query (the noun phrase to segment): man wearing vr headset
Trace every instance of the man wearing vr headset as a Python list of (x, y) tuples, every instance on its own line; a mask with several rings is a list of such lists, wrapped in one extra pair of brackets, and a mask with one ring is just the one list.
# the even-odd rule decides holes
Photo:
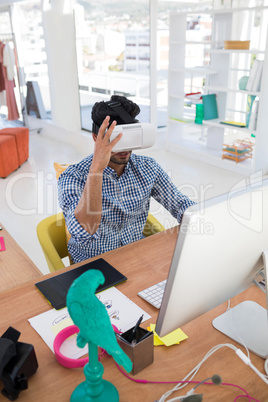
[(69, 166), (61, 175), (58, 182), (59, 204), (63, 211), (66, 223), (71, 236), (68, 246), (69, 252), (74, 263), (79, 262), (142, 238), (142, 234), (149, 210), (151, 197), (155, 198), (163, 206), (180, 222), (184, 212), (193, 202), (179, 191), (159, 164), (152, 158), (135, 154), (130, 150), (113, 152), (113, 149), (123, 136), (122, 132), (110, 141), (111, 136), (116, 125), (139, 123), (135, 118), (140, 112), (139, 106), (126, 98), (114, 95), (109, 102), (99, 102), (94, 105), (92, 111), (92, 118), (93, 122), (92, 133), (95, 144), (94, 153), (83, 159), (79, 164)]

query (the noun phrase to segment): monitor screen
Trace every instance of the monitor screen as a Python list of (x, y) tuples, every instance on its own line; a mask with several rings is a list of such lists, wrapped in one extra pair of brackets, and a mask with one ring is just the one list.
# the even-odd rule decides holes
[(161, 337), (167, 334), (229, 299), (252, 285), (254, 278), (263, 265), (262, 252), (268, 248), (268, 179), (257, 183), (253, 183), (220, 196), (208, 200), (190, 207), (185, 212), (182, 220), (178, 237), (156, 326), (156, 331)]

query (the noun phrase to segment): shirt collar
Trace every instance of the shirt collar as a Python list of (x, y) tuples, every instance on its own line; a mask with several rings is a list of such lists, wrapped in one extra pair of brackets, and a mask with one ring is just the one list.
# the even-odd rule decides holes
[[(104, 173), (109, 176), (118, 177), (117, 174), (114, 169), (113, 169), (108, 166), (104, 169)], [(132, 155), (131, 153), (130, 159), (129, 161), (125, 167), (124, 171), (122, 175), (119, 177), (122, 177), (127, 174), (130, 168), (130, 165), (132, 161)]]

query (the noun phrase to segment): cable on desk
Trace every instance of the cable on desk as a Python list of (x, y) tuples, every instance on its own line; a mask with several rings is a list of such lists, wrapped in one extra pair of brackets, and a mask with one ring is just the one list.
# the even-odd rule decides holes
[[(259, 372), (251, 362), (248, 356), (245, 355), (242, 351), (231, 344), (219, 344), (212, 348), (205, 356), (201, 361), (183, 380), (179, 381), (154, 381), (139, 379), (135, 379), (131, 377), (126, 373), (117, 365), (118, 368), (122, 374), (132, 381), (139, 383), (148, 384), (172, 384), (176, 383), (176, 386), (171, 389), (161, 396), (161, 398), (156, 402), (165, 402), (172, 393), (181, 389), (190, 383), (197, 384), (201, 382), (192, 380), (199, 370), (201, 366), (212, 354), (218, 350), (223, 347), (228, 347), (235, 351), (242, 361), (248, 365), (268, 384), (268, 381), (263, 374)], [(239, 386), (235, 384), (229, 383), (222, 383), (221, 385), (234, 387), (244, 392), (244, 394), (239, 395), (235, 397), (234, 402), (235, 402), (240, 398), (248, 398), (248, 401), (261, 402), (255, 398), (250, 396), (246, 390)], [(168, 400), (168, 402), (172, 402), (182, 400), (184, 396), (180, 396)], [(215, 385), (211, 382), (204, 382), (204, 384), (209, 385)]]
[[(261, 373), (259, 371), (251, 362), (249, 357), (245, 355), (242, 351), (231, 344), (219, 344), (213, 348), (209, 351), (198, 365), (182, 380), (188, 380), (188, 378), (192, 379), (197, 373), (201, 366), (212, 354), (218, 350), (223, 347), (228, 347), (234, 350), (240, 359), (252, 369), (267, 385), (268, 381), (265, 376)], [(163, 402), (167, 400), (166, 398), (174, 392), (184, 387), (186, 385), (180, 385), (180, 382), (179, 384), (169, 391), (168, 391), (160, 398), (158, 402)], [(231, 385), (241, 389), (246, 393), (246, 397), (251, 401), (256, 401), (258, 400), (254, 398), (249, 396), (249, 395), (245, 390), (238, 386), (233, 384), (229, 384)], [(178, 400), (180, 400), (175, 398), (170, 400), (169, 401), (169, 402), (173, 401)]]
[[(138, 383), (145, 384), (175, 384), (182, 383), (186, 385), (191, 384), (199, 384), (202, 382), (200, 381), (154, 381), (141, 379), (137, 379), (130, 377), (127, 373), (122, 370), (120, 366), (116, 363), (115, 363), (121, 373), (130, 380)], [(245, 394), (236, 396), (234, 400), (234, 402), (235, 402), (240, 398), (247, 398), (250, 400), (248, 401), (262, 402), (250, 396), (246, 390), (239, 386), (234, 384), (228, 383), (222, 383), (221, 385), (227, 386), (231, 386), (237, 388), (242, 391), (246, 393)], [(204, 385), (215, 385), (211, 382), (205, 382), (207, 381), (203, 382)], [(176, 397), (175, 400), (181, 399), (183, 397)], [(158, 401), (153, 401), (156, 402), (160, 402), (160, 400), (156, 400)], [(169, 402), (173, 401), (174, 399), (168, 401)]]
[[(183, 380), (184, 381), (192, 380), (199, 370), (201, 366), (211, 355), (222, 347), (226, 346), (234, 350), (235, 351), (236, 349), (234, 345), (230, 344), (220, 344), (215, 346), (205, 355), (205, 356), (197, 366), (187, 375), (186, 376)], [(164, 402), (172, 393), (181, 389), (187, 385), (180, 382), (172, 389), (166, 392), (159, 400), (159, 402)]]

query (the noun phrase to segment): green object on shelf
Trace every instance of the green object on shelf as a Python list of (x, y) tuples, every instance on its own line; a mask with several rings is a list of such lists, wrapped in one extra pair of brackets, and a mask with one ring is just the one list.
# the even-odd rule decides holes
[(216, 94), (207, 94), (209, 95), (204, 95), (202, 96), (204, 111), (204, 120), (209, 120), (218, 118), (218, 111), (217, 107)]
[(246, 90), (249, 77), (250, 76), (242, 76), (239, 81), (238, 84), (240, 90)]
[(204, 116), (204, 109), (203, 104), (196, 104), (196, 108), (195, 123), (198, 124), (202, 124)]
[(246, 125), (248, 128), (250, 119), (252, 109), (253, 101), (255, 100), (256, 96), (254, 95), (248, 95), (247, 98), (246, 116)]

